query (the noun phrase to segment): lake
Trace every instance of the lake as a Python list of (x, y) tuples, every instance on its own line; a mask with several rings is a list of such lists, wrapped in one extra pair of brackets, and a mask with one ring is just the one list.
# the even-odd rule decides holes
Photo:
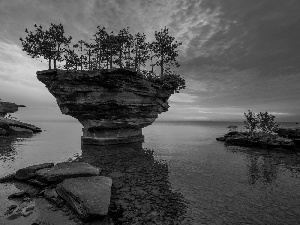
[[(243, 125), (239, 123), (212, 122), (156, 122), (142, 131), (145, 137), (143, 148), (153, 150), (155, 160), (167, 166), (168, 178), (172, 192), (181, 194), (185, 205), (184, 224), (296, 224), (300, 224), (300, 154), (293, 152), (271, 152), (267, 150), (228, 146), (224, 146), (224, 143), (216, 141), (216, 137), (221, 136), (228, 131), (227, 126), (232, 125)], [(81, 150), (80, 138), (81, 134), (81, 126), (78, 122), (56, 121), (47, 122), (35, 121), (26, 121), (38, 126), (45, 131), (30, 138), (14, 139), (7, 143), (0, 142), (0, 176), (8, 174), (26, 166), (48, 162), (61, 162), (78, 158), (93, 158), (94, 162), (98, 159), (88, 156), (91, 151), (87, 150)], [(0, 183), (1, 196), (5, 196), (8, 186)], [(6, 200), (2, 199), (3, 203), (0, 207), (0, 214), (3, 215)], [(294, 124), (282, 124), (285, 126)]]

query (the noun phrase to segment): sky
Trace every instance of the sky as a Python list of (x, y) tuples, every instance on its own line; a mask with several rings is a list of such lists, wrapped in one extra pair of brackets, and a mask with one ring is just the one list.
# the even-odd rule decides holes
[(63, 0), (0, 0), (0, 98), (5, 101), (13, 102), (27, 106), (16, 113), (17, 118), (25, 120), (68, 120), (69, 116), (63, 116), (60, 112), (55, 99), (36, 77), (36, 71), (45, 70), (48, 66), (46, 62), (41, 62), (32, 58), (22, 51), (20, 37), (25, 37), (25, 29), (34, 30), (33, 24), (37, 24), (47, 28), (53, 23), (57, 24), (62, 23), (68, 36), (72, 36), (74, 41), (91, 39), (98, 26), (106, 27), (108, 31), (118, 32), (122, 28), (129, 27), (131, 33), (144, 32), (150, 41), (154, 36), (154, 32), (167, 26), (171, 35), (184, 44), (180, 45), (178, 62), (181, 66), (175, 71), (186, 79), (186, 89), (177, 94), (172, 95), (169, 101), (169, 111), (159, 115), (159, 120), (243, 121), (243, 113), (249, 110), (256, 112), (268, 112), (276, 116), (276, 121), (288, 121), (293, 122), (300, 121), (300, 0), (160, 0)]

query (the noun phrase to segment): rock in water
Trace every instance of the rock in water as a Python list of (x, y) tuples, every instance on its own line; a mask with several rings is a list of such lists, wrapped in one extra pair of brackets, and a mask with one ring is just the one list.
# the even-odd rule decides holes
[(56, 190), (59, 195), (66, 200), (71, 207), (77, 212), (82, 219), (88, 220), (100, 216), (105, 216), (108, 212), (108, 208), (110, 204), (111, 188), (112, 182), (111, 178), (106, 177), (102, 176), (96, 176), (92, 177), (83, 177), (67, 179), (65, 180), (57, 186)]
[(10, 127), (10, 134), (17, 135), (24, 135), (33, 134), (33, 131), (29, 129), (19, 127), (11, 126)]
[(36, 173), (36, 171), (46, 168), (49, 168), (54, 166), (54, 163), (42, 163), (44, 164), (40, 164), (31, 166), (21, 169), (19, 169), (16, 173), (15, 178), (21, 180), (27, 180), (31, 178), (35, 177)]
[(37, 76), (38, 80), (45, 84), (49, 91), (56, 99), (62, 113), (76, 118), (83, 126), (82, 145), (105, 145), (140, 142), (144, 140), (142, 133), (143, 128), (153, 123), (160, 113), (168, 111), (169, 106), (167, 100), (174, 93), (173, 89), (161, 88), (168, 86), (163, 83), (158, 83), (147, 80), (140, 73), (127, 69), (109, 69), (111, 70), (91, 71), (70, 71), (56, 70), (38, 71)]
[(9, 113), (12, 113), (17, 112), (19, 107), (26, 107), (23, 105), (18, 105), (14, 103), (8, 102), (0, 102), (0, 116), (3, 117)]
[(81, 162), (62, 162), (64, 163), (59, 163), (54, 166), (54, 167), (42, 169), (36, 172), (37, 176), (38, 179), (42, 181), (51, 182), (60, 182), (66, 179), (70, 178), (83, 177), (94, 176), (98, 176), (100, 172), (100, 169), (93, 166), (87, 163)]

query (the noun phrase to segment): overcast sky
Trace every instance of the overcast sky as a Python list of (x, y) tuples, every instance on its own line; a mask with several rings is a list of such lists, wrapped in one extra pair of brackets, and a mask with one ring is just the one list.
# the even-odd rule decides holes
[(155, 30), (159, 30), (166, 26), (169, 27), (170, 33), (184, 44), (180, 47), (180, 56), (178, 60), (181, 66), (177, 72), (186, 79), (187, 88), (179, 94), (174, 95), (169, 99), (170, 106), (169, 111), (160, 115), (159, 120), (226, 120), (243, 121), (243, 113), (249, 109), (255, 112), (267, 111), (275, 115), (278, 121), (300, 121), (300, 4), (300, 0), (114, 0), (0, 0), (0, 99), (26, 105), (26, 108), (17, 113), (18, 118), (50, 120), (54, 118), (61, 119), (69, 119), (60, 113), (54, 97), (47, 90), (36, 78), (36, 71), (47, 69), (47, 63), (42, 63), (26, 55), (21, 49), (20, 37), (25, 37), (24, 29), (34, 30), (33, 24), (40, 24), (45, 28), (49, 27), (51, 23), (63, 23), (67, 36), (72, 36), (75, 41), (82, 39), (89, 40), (96, 31), (97, 26), (104, 26), (108, 30), (118, 32), (121, 28), (130, 27), (131, 33), (144, 32), (151, 39)]

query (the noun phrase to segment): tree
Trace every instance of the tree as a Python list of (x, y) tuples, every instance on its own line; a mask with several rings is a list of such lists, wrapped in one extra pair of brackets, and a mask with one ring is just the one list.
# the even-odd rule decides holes
[(27, 34), (24, 41), (21, 37), (20, 40), (24, 51), (33, 58), (37, 58), (44, 57), (49, 63), (49, 69), (51, 69), (51, 59), (54, 63), (54, 67), (56, 70), (56, 62), (59, 61), (59, 62), (63, 60), (63, 54), (70, 43), (72, 38), (71, 36), (68, 38), (64, 36), (64, 29), (62, 24), (56, 25), (51, 23), (49, 30), (43, 30), (41, 25), (37, 26), (35, 23), (34, 27), (36, 28), (35, 32), (30, 31), (30, 33), (26, 27), (25, 31)]
[(257, 116), (259, 123), (259, 127), (262, 131), (266, 133), (270, 133), (274, 131), (279, 125), (274, 121), (275, 117), (274, 115), (267, 113), (269, 112), (265, 112), (263, 113), (261, 112), (257, 114)]
[(248, 113), (244, 113), (245, 118), (246, 116), (246, 121), (244, 121), (245, 128), (249, 131), (250, 134), (253, 134), (256, 130), (258, 127), (259, 121), (256, 115), (256, 114), (249, 110), (248, 109)]
[(149, 53), (149, 49), (150, 45), (145, 41), (146, 39), (146, 37), (144, 33), (142, 34), (138, 32), (135, 36), (134, 38), (133, 49), (132, 51), (135, 56), (134, 63), (134, 67), (136, 71), (140, 71), (140, 65), (145, 66), (145, 64), (149, 58), (150, 57)]
[(161, 67), (161, 76), (162, 76), (165, 70), (165, 65), (167, 69), (171, 67), (169, 66), (174, 66), (179, 67), (179, 65), (176, 59), (178, 56), (178, 51), (176, 50), (182, 43), (175, 41), (174, 42), (175, 38), (169, 35), (169, 29), (165, 27), (165, 28), (160, 31), (155, 31), (155, 37), (156, 41), (152, 42), (151, 45), (154, 56), (157, 60), (156, 65)]
[(98, 31), (93, 36), (95, 37), (94, 42), (95, 40), (94, 50), (96, 53), (96, 65), (97, 63), (96, 69), (101, 69), (102, 67), (102, 62), (104, 55), (105, 51), (106, 51), (105, 47), (105, 43), (104, 42), (108, 37), (108, 35), (106, 31), (105, 32), (105, 27), (102, 27), (98, 26)]
[(133, 37), (132, 36), (129, 32), (129, 27), (128, 27), (119, 31), (118, 35), (115, 37), (117, 42), (116, 50), (118, 53), (118, 57), (116, 61), (116, 64), (121, 68), (125, 67), (124, 66), (122, 61), (128, 59), (128, 54), (130, 51), (131, 46)]

